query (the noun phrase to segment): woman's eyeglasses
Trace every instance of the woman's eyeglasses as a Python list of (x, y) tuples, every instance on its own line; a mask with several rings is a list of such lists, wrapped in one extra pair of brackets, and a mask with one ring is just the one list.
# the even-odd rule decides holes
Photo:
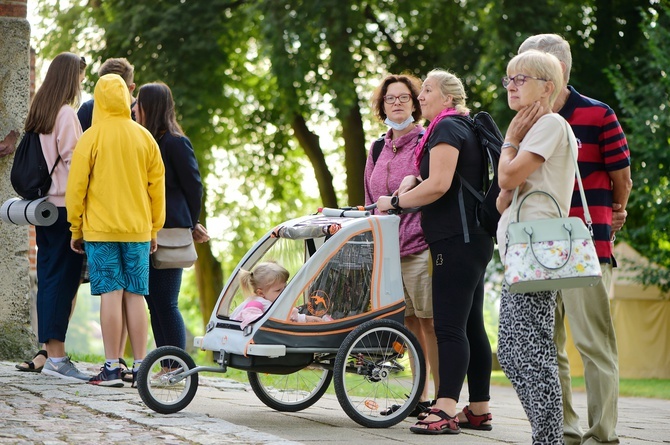
[(510, 77), (506, 76), (502, 78), (502, 84), (505, 89), (512, 81), (517, 86), (521, 86), (527, 81), (525, 80), (531, 79), (543, 81), (547, 81), (547, 79), (540, 78), (521, 74), (517, 74), (516, 76)]
[(410, 101), (412, 97), (408, 94), (403, 94), (398, 96), (388, 95), (384, 96), (384, 102), (387, 104), (393, 104), (398, 100), (402, 103), (406, 103)]

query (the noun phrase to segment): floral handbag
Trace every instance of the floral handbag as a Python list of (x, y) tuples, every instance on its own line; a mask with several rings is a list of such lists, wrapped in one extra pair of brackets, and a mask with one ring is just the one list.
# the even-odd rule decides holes
[[(602, 274), (593, 239), (592, 223), (574, 151), (568, 134), (571, 155), (575, 164), (576, 177), (579, 187), (586, 224), (579, 217), (563, 217), (557, 202), (550, 194), (542, 191), (530, 192), (516, 208), (519, 188), (515, 190), (511, 206), (512, 218), (507, 230), (505, 265), (505, 279), (511, 293), (523, 293), (579, 287), (592, 286), (600, 281)], [(533, 195), (547, 195), (558, 208), (559, 218), (543, 219), (523, 222), (519, 221), (521, 208), (526, 199)]]

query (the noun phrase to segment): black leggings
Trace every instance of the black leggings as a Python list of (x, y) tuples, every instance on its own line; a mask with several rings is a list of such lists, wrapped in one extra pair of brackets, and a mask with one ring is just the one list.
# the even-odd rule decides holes
[(150, 294), (145, 296), (150, 313), (152, 330), (157, 347), (166, 346), (174, 346), (185, 349), (186, 337), (186, 331), (184, 322), (178, 306), (178, 300), (182, 279), (183, 269), (156, 269), (150, 264), (149, 279), (149, 288)]
[(438, 348), (440, 386), (437, 394), (438, 398), (450, 398), (458, 401), (466, 374), (468, 378), (469, 398), (470, 402), (490, 401), (490, 379), (492, 364), (491, 348), (484, 324), (483, 309), (485, 271), (493, 252), (493, 239), (485, 235), (472, 235), (467, 245), (461, 235), (430, 243), (433, 266), (433, 303), (434, 323)]

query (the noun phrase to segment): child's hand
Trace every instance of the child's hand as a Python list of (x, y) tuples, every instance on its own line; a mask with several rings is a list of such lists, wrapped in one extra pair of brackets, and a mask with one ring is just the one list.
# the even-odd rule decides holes
[(293, 308), (290, 315), (289, 319), (292, 321), (297, 321), (299, 313), (297, 308)]

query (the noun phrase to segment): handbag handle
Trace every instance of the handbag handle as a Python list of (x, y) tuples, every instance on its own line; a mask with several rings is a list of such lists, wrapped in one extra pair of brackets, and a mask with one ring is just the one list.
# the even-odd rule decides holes
[[(535, 194), (539, 194), (547, 196), (555, 205), (558, 211), (559, 218), (563, 218), (562, 212), (558, 203), (554, 197), (550, 194), (544, 191), (538, 190), (529, 193), (522, 199), (517, 209), (516, 216), (517, 223), (520, 219), (520, 214), (521, 208), (526, 199)], [(516, 197), (516, 191), (515, 194)], [(518, 191), (518, 186), (517, 189)]]
[[(576, 152), (574, 145), (570, 136), (571, 130), (566, 120), (564, 120), (564, 124), (570, 153), (575, 167), (575, 174), (579, 189), (584, 213), (584, 220), (591, 236), (593, 236), (592, 219), (588, 207), (579, 169)], [(515, 189), (511, 206), (514, 210), (516, 207), (520, 186)], [(522, 205), (526, 198), (536, 192), (531, 192), (520, 203), (516, 213), (517, 215), (516, 221), (509, 221), (512, 222), (518, 222), (520, 219), (520, 210)], [(545, 192), (540, 192), (548, 196), (552, 199), (559, 209), (559, 215), (561, 215), (560, 207), (554, 198), (549, 194)], [(512, 210), (512, 215), (515, 215)]]
[(537, 263), (545, 269), (550, 270), (557, 270), (561, 269), (567, 265), (570, 260), (572, 256), (573, 241), (572, 238), (572, 227), (564, 223), (563, 227), (568, 234), (569, 250), (564, 263), (556, 267), (547, 266), (540, 261), (535, 252), (533, 246), (533, 232), (532, 227), (528, 226), (524, 227), (523, 230), (529, 237), (529, 244), (531, 252)]

